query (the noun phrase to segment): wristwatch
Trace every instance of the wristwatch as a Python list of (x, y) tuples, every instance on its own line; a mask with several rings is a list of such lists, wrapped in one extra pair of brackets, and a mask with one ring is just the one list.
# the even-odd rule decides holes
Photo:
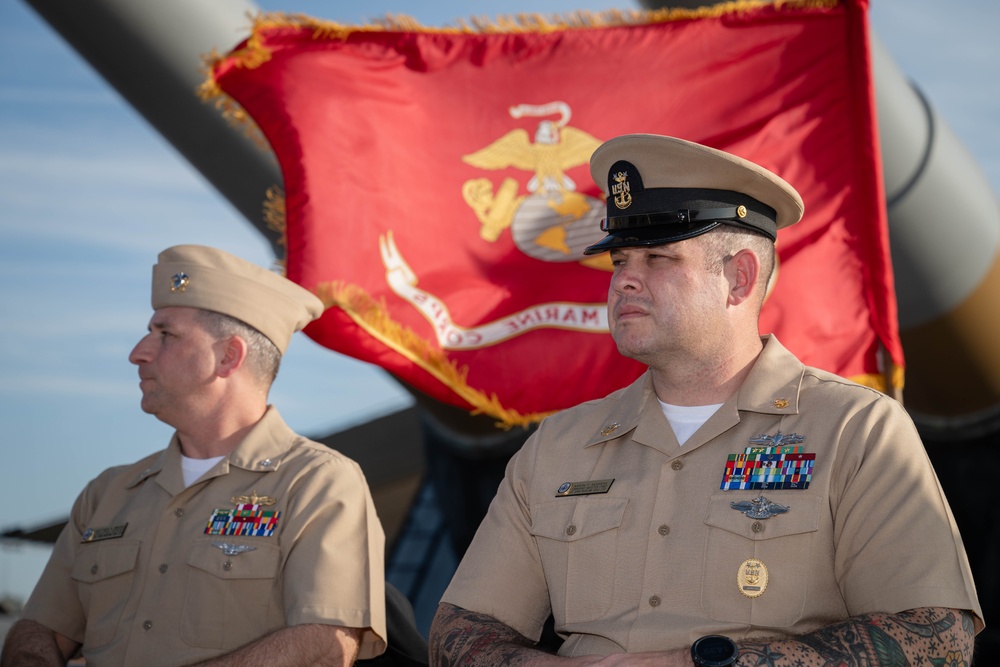
[(734, 641), (725, 636), (715, 635), (706, 635), (695, 641), (691, 648), (691, 653), (694, 664), (698, 667), (725, 667), (734, 665), (738, 654), (738, 648)]

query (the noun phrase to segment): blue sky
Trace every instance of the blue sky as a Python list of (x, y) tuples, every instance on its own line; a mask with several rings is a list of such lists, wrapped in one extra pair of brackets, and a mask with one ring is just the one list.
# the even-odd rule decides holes
[[(180, 243), (217, 245), (267, 267), (273, 261), (269, 248), (249, 224), (21, 0), (5, 0), (0, 3), (0, 234), (0, 436), (3, 440), (3, 495), (8, 502), (0, 528), (28, 527), (65, 516), (81, 486), (107, 466), (135, 460), (167, 443), (171, 430), (139, 410), (136, 371), (127, 361), (128, 352), (144, 332), (149, 315), (149, 270), (161, 248)], [(1000, 5), (993, 0), (872, 0), (872, 28), (904, 73), (918, 85), (985, 172), (995, 192), (1000, 192), (1000, 39)], [(299, 336), (291, 345), (271, 396), (291, 425), (303, 433), (323, 433), (409, 404), (409, 397), (380, 370), (330, 352)], [(389, 12), (410, 14), (427, 25), (443, 25), (457, 18), (534, 11), (549, 13), (632, 5), (627, 2), (549, 0), (496, 2), (398, 0), (357, 3), (327, 1), (257, 0), (264, 9), (300, 12), (348, 23), (359, 23)], [(0, 596), (27, 597), (48, 553), (41, 548), (6, 545), (0, 548)]]

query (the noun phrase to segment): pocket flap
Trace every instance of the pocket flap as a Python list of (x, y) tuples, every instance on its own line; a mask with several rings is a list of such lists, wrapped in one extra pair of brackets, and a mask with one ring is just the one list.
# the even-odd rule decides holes
[(620, 526), (628, 502), (628, 498), (584, 496), (579, 498), (566, 498), (533, 505), (531, 535), (568, 542), (585, 538)]
[[(711, 498), (705, 524), (713, 527), (722, 529), (750, 539), (763, 540), (803, 533), (818, 531), (820, 505), (822, 498), (818, 496), (793, 496), (789, 494), (781, 496), (779, 503), (790, 508), (787, 512), (764, 519), (754, 519), (747, 516), (742, 512), (731, 507), (731, 503), (751, 499), (751, 496), (737, 495), (730, 493), (716, 495)], [(753, 527), (758, 521), (763, 530), (754, 531)]]
[(74, 580), (84, 583), (92, 583), (132, 571), (136, 567), (140, 544), (139, 540), (115, 540), (87, 544), (82, 547), (71, 571), (71, 576)]
[[(275, 545), (258, 541), (251, 543), (220, 539), (217, 535), (214, 540), (197, 542), (193, 547), (186, 564), (223, 579), (272, 579), (276, 574), (280, 557), (280, 549)], [(232, 548), (231, 552), (239, 551), (228, 556), (225, 552), (226, 548)]]

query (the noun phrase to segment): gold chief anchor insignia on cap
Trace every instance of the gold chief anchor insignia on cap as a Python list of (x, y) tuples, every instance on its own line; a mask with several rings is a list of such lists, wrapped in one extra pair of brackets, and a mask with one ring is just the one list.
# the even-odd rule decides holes
[(245, 504), (267, 506), (275, 505), (276, 499), (268, 496), (258, 496), (255, 490), (249, 496), (245, 495), (231, 497), (231, 502), (238, 505)]
[(628, 208), (632, 202), (632, 197), (630, 193), (630, 186), (628, 180), (628, 172), (618, 172), (612, 176), (615, 182), (611, 189), (611, 193), (614, 197), (613, 200), (617, 208), (622, 209)]
[(184, 292), (191, 281), (189, 277), (185, 272), (180, 272), (175, 274), (171, 277), (170, 292)]

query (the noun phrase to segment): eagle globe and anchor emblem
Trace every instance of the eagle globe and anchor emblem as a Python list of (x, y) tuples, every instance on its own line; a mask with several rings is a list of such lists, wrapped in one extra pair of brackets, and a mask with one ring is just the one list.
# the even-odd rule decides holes
[[(480, 238), (493, 244), (505, 230), (510, 229), (514, 245), (524, 254), (540, 261), (559, 263), (575, 262), (593, 269), (612, 271), (608, 255), (584, 256), (582, 250), (603, 238), (599, 220), (604, 217), (605, 201), (579, 193), (567, 170), (586, 164), (601, 142), (589, 133), (567, 126), (572, 112), (564, 101), (540, 105), (519, 105), (509, 109), (510, 116), (540, 118), (533, 141), (525, 129), (512, 130), (486, 147), (461, 158), (467, 164), (485, 170), (522, 169), (533, 173), (526, 185), (527, 194), (519, 194), (519, 182), (506, 176), (495, 190), (491, 180), (481, 176), (464, 182), (461, 194), (480, 222)], [(599, 303), (545, 302), (468, 327), (456, 321), (445, 298), (420, 288), (419, 277), (405, 259), (390, 230), (379, 238), (379, 249), (389, 288), (419, 311), (431, 323), (440, 350), (469, 350), (490, 346), (534, 330), (551, 327), (606, 335), (608, 328), (606, 305)], [(544, 118), (558, 114), (558, 120)], [(404, 342), (397, 345), (408, 350)]]
[[(557, 101), (541, 105), (520, 104), (509, 109), (511, 118), (540, 117), (533, 141), (525, 129), (514, 129), (487, 146), (462, 158), (465, 163), (481, 169), (496, 170), (512, 167), (534, 172), (527, 184), (527, 194), (520, 194), (518, 181), (506, 176), (495, 190), (492, 181), (484, 177), (470, 179), (463, 184), (462, 195), (481, 223), (480, 236), (486, 241), (495, 243), (508, 227), (515, 246), (526, 255), (547, 262), (577, 262), (595, 269), (612, 270), (606, 254), (590, 257), (583, 256), (583, 249), (603, 238), (599, 222), (604, 216), (604, 201), (576, 191), (576, 183), (564, 172), (575, 167), (586, 164), (601, 142), (590, 134), (570, 126), (571, 108), (564, 102)], [(544, 117), (559, 114), (557, 121)]]

